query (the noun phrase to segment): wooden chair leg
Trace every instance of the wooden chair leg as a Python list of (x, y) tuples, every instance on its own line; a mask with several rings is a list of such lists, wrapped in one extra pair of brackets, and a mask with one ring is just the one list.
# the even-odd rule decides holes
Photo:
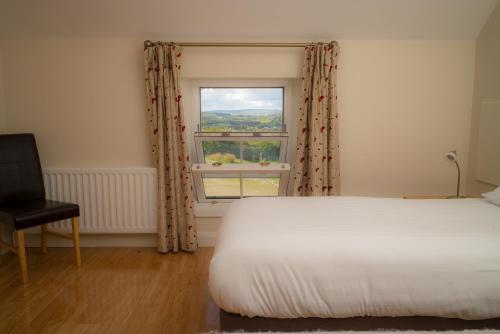
[(22, 282), (27, 284), (28, 279), (27, 266), (25, 250), (25, 246), (24, 231), (22, 230), (18, 230), (16, 231), (17, 239), (17, 247), (18, 257), (20, 265)]
[(72, 224), (73, 240), (74, 244), (75, 260), (76, 265), (79, 267), (81, 266), (80, 244), (79, 235), (79, 230), (78, 217), (74, 217), (73, 219), (72, 217)]
[(3, 230), (3, 226), (4, 225), (0, 224), (0, 264), (2, 263), (2, 259), (3, 251), (2, 244)]
[(41, 253), (44, 254), (47, 252), (47, 226), (48, 225), (44, 224), (42, 225), (41, 226)]

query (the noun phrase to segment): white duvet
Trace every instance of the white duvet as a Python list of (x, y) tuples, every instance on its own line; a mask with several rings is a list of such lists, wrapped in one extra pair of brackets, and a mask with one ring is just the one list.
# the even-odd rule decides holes
[(209, 287), (215, 303), (225, 311), (252, 317), (257, 316), (283, 318), (316, 317), (397, 316), (431, 316), (476, 319), (500, 317), (500, 208), (481, 199), (433, 200), (417, 200), (353, 197), (283, 197), (279, 198), (252, 198), (235, 201), (226, 212), (210, 267)]

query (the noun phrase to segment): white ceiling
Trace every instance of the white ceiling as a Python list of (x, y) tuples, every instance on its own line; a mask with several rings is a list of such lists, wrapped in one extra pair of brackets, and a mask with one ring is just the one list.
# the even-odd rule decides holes
[(475, 39), (498, 1), (496, 0), (141, 0), (0, 0), (0, 34), (5, 35), (105, 36), (156, 38), (168, 38), (179, 40), (286, 40), (351, 39), (377, 38), (384, 39), (409, 38), (428, 39)]

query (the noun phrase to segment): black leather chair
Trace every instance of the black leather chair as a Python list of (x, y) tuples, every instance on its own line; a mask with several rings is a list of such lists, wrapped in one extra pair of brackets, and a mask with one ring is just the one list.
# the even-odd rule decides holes
[[(3, 245), (18, 255), (21, 268), (21, 277), (24, 284), (28, 281), (25, 247), (24, 229), (36, 226), (41, 226), (41, 249), (44, 254), (47, 248), (47, 234), (52, 234), (72, 239), (74, 243), (75, 261), (77, 266), (81, 265), (79, 238), (79, 228), (78, 224), (79, 208), (77, 204), (54, 201), (45, 199), (45, 191), (40, 163), (34, 135), (30, 134), (11, 134), (7, 135), (0, 135), (0, 257)], [(73, 234), (69, 235), (53, 231), (47, 229), (47, 224), (52, 222), (72, 218)], [(17, 247), (2, 241), (2, 229), (5, 225), (11, 231), (15, 231), (17, 239)]]

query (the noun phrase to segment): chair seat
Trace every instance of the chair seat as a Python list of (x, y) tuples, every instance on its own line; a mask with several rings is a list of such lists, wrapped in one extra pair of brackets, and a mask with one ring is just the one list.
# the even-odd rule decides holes
[(79, 216), (79, 207), (77, 204), (61, 202), (49, 200), (35, 200), (33, 201), (25, 201), (0, 207), (0, 223), (6, 223), (12, 226), (17, 230), (31, 227)]

